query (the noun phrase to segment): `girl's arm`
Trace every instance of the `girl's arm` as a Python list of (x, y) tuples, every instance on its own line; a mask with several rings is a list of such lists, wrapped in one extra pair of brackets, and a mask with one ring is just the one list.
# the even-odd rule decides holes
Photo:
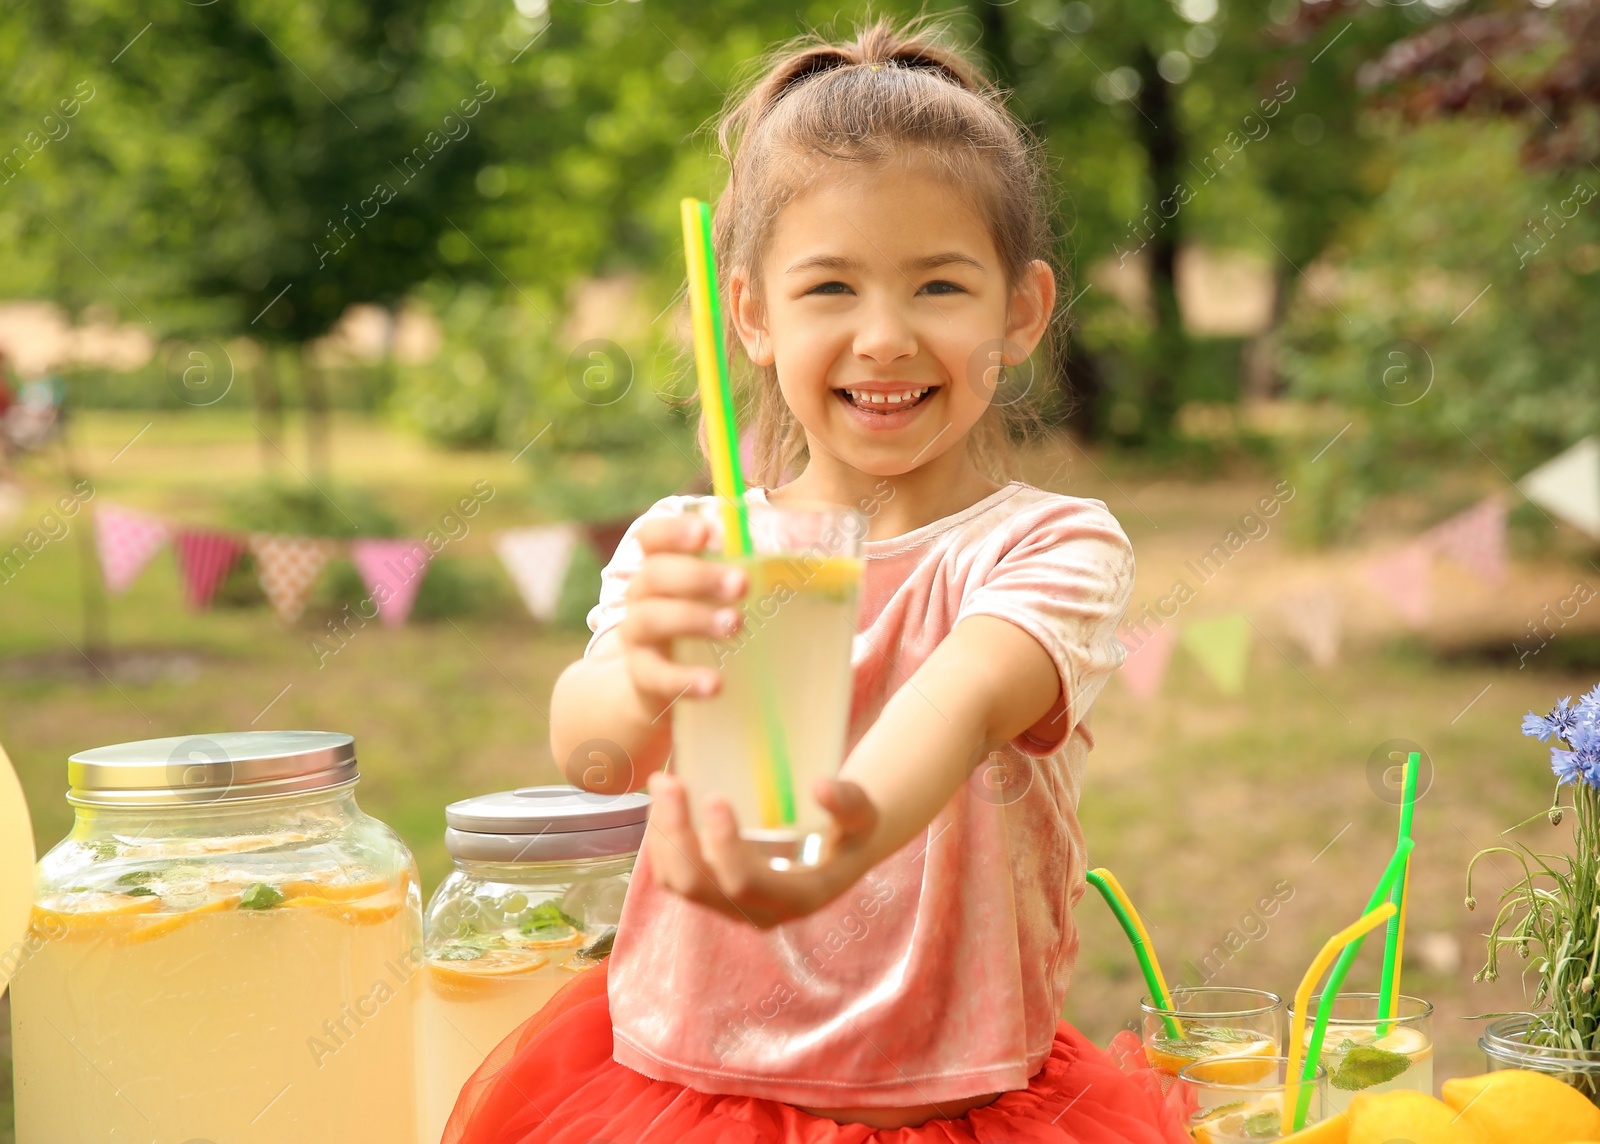
[(1069, 696), (1060, 706), (1061, 686), (1055, 663), (1033, 636), (1003, 619), (977, 614), (961, 620), (892, 698), (842, 766), (839, 781), (820, 780), (817, 796), (836, 818), (827, 854), (820, 866), (776, 872), (739, 837), (730, 805), (711, 795), (700, 810), (701, 833), (692, 828), (683, 785), (666, 772), (649, 776), (654, 799), (648, 842), (655, 879), (694, 900), (763, 927), (814, 911), (844, 892), (871, 868), (921, 834), (992, 749), (1031, 729), (1042, 742), (1059, 742), (1078, 720)]
[(626, 581), (627, 612), (621, 623), (597, 640), (589, 655), (566, 668), (554, 687), (550, 717), (552, 755), (571, 784), (597, 793), (616, 794), (638, 789), (663, 764), (671, 746), (671, 706), (686, 693), (702, 697), (716, 694), (721, 686), (720, 673), (675, 664), (671, 657), (671, 643), (678, 636), (726, 637), (738, 629), (722, 622), (739, 618), (737, 610), (728, 610), (749, 588), (744, 572), (698, 559), (710, 535), (705, 521), (694, 518), (645, 519), (636, 530), (642, 559)]

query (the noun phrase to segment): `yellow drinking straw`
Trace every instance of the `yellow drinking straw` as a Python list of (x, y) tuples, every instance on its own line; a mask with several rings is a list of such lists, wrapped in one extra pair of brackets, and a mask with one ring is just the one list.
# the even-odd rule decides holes
[(1284, 1093), (1279, 1130), (1284, 1137), (1296, 1131), (1297, 1110), (1300, 1100), (1302, 1055), (1304, 1051), (1304, 1034), (1306, 1015), (1316, 983), (1344, 948), (1385, 922), (1397, 912), (1393, 902), (1387, 900), (1357, 921), (1337, 933), (1324, 944), (1299, 984), (1294, 1001), (1294, 1015), (1291, 1024)]
[[(738, 436), (725, 357), (708, 203), (685, 197), (680, 204), (699, 393), (705, 419), (714, 490), (721, 505), (724, 524), (723, 554), (734, 557), (750, 557), (753, 553), (743, 476), (738, 455)], [(792, 777), (783, 732), (766, 674), (757, 663), (756, 672), (766, 736), (766, 760), (756, 768), (763, 827), (795, 824), (796, 816)]]
[(1151, 971), (1160, 990), (1160, 994), (1170, 1005), (1171, 999), (1170, 991), (1161, 969), (1155, 949), (1140, 915), (1115, 876), (1109, 869), (1102, 867), (1094, 871), (1106, 884), (1123, 907), (1134, 926), (1147, 954)]
[(1177, 1042), (1183, 1039), (1182, 1029), (1172, 1014), (1174, 1006), (1153, 948), (1139, 914), (1114, 876), (1108, 869), (1102, 867), (1089, 871), (1085, 876), (1086, 882), (1099, 892), (1118, 921), (1131, 945), (1150, 993), (1153, 1005), (1162, 1012), (1162, 1019), (1170, 1039)]

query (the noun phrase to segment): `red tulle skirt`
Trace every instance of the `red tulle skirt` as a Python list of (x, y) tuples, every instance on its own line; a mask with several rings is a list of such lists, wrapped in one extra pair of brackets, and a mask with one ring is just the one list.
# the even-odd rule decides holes
[(441, 1144), (737, 1144), (792, 1141), (807, 1144), (1190, 1144), (1179, 1110), (1165, 1097), (1165, 1080), (1144, 1064), (1133, 1034), (1121, 1034), (1110, 1052), (1101, 1050), (1064, 1021), (1059, 1024), (1050, 1055), (1026, 1089), (1005, 1092), (993, 1102), (955, 1119), (932, 1119), (917, 1127), (881, 1129), (814, 1116), (786, 1103), (748, 1096), (703, 1093), (676, 1083), (651, 1079), (615, 1061), (604, 964), (579, 975), (495, 1048), (462, 1089)]

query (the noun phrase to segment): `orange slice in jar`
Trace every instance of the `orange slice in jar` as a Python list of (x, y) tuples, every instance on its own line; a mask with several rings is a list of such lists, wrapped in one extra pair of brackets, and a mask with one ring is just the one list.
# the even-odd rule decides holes
[(466, 960), (438, 961), (429, 959), (427, 967), (431, 983), (445, 993), (473, 991), (491, 987), (498, 981), (517, 978), (534, 973), (546, 967), (551, 959), (541, 954), (523, 950), (486, 950), (480, 957)]
[(30, 923), (32, 930), (43, 936), (60, 936), (62, 930), (87, 930), (116, 924), (121, 919), (159, 911), (162, 907), (161, 899), (152, 895), (128, 896), (120, 894), (96, 894), (90, 907), (61, 910), (35, 906), (32, 911)]
[[(399, 912), (403, 898), (390, 894), (364, 901), (338, 900), (322, 894), (305, 894), (288, 898), (276, 908), (289, 909), (317, 909), (350, 924), (376, 924), (392, 919)], [(384, 883), (373, 883), (383, 891), (388, 888)], [(292, 885), (304, 885), (304, 883), (285, 883), (286, 888)]]
[[(376, 896), (392, 889), (392, 884), (383, 880), (374, 880), (358, 883), (324, 883), (308, 880), (290, 880), (279, 884), (277, 888), (287, 900), (303, 897), (314, 897), (329, 901), (349, 901)], [(407, 879), (401, 878), (402, 893)]]
[(238, 908), (241, 898), (237, 895), (216, 899), (196, 908), (159, 917), (118, 936), (118, 942), (125, 944), (143, 943), (170, 934), (202, 916), (220, 913)]

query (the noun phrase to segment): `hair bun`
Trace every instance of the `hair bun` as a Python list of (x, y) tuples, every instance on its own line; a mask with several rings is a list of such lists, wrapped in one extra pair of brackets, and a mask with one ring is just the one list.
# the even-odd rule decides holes
[(965, 90), (977, 93), (989, 90), (992, 86), (989, 80), (955, 50), (942, 44), (932, 35), (913, 33), (903, 35), (886, 19), (880, 18), (851, 41), (840, 43), (811, 43), (776, 64), (765, 85), (764, 110), (768, 110), (795, 87), (816, 75), (846, 67), (867, 66), (875, 70), (886, 66), (929, 71)]

